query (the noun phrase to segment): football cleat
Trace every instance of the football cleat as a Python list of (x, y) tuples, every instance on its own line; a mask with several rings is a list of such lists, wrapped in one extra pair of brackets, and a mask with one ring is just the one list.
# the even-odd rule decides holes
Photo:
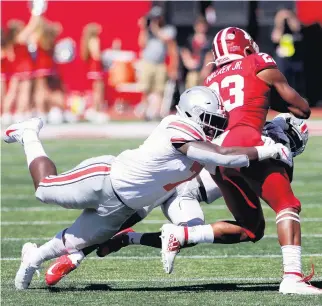
[(39, 132), (43, 126), (43, 121), (39, 118), (34, 118), (18, 123), (16, 123), (11, 125), (5, 130), (5, 134), (3, 138), (6, 143), (11, 143), (18, 142), (23, 145), (23, 135), (25, 130), (34, 130), (37, 134), (37, 136)]
[(289, 294), (310, 295), (322, 295), (322, 290), (318, 288), (313, 286), (310, 284), (305, 282), (301, 279), (293, 278), (284, 278), (281, 283), (279, 288), (279, 292), (285, 294)]
[(174, 261), (176, 256), (180, 251), (180, 247), (184, 245), (185, 242), (184, 227), (171, 224), (164, 224), (161, 229), (161, 239), (162, 249), (161, 251), (163, 267), (166, 273), (171, 274), (173, 270)]
[(52, 286), (56, 284), (64, 277), (74, 270), (79, 266), (81, 261), (85, 258), (83, 252), (75, 252), (77, 253), (67, 254), (62, 256), (56, 259), (56, 261), (52, 264), (50, 266), (46, 272), (45, 279), (48, 286)]
[[(300, 274), (296, 276), (290, 277), (288, 276), (283, 278), (279, 288), (279, 292), (283, 294), (288, 294), (309, 295), (322, 295), (322, 289), (315, 287), (309, 283), (310, 281), (314, 275), (314, 267), (312, 264), (312, 272), (309, 276), (305, 277), (304, 276)], [(298, 273), (293, 273), (296, 274)]]
[(35, 266), (31, 265), (31, 261), (33, 257), (34, 253), (37, 249), (37, 245), (33, 243), (27, 242), (29, 243), (24, 244), (22, 250), (21, 264), (19, 269), (16, 274), (15, 279), (15, 285), (16, 289), (20, 290), (27, 289), (29, 286), (33, 277), (34, 273), (38, 271), (39, 267), (40, 266)]
[(118, 252), (120, 249), (129, 245), (129, 238), (127, 234), (135, 231), (131, 228), (127, 228), (119, 232), (110, 239), (102, 244), (100, 244), (98, 248), (96, 253), (98, 257), (104, 257), (114, 252)]

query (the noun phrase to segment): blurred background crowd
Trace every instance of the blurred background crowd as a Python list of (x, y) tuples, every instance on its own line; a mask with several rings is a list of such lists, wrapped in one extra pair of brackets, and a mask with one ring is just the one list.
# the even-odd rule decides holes
[[(209, 63), (213, 60), (211, 49), (212, 39), (221, 27), (238, 26), (248, 31), (260, 47), (261, 52), (266, 52), (272, 55), (292, 86), (308, 99), (311, 106), (322, 106), (322, 2), (298, 1), (170, 1), (104, 2), (50, 1), (34, 0), (1, 2), (1, 123), (5, 125), (34, 116), (39, 116), (49, 123), (54, 124), (84, 120), (96, 123), (103, 123), (113, 119), (129, 119), (158, 120), (171, 112), (181, 92), (189, 87), (202, 84), (204, 79), (215, 67)], [(39, 9), (35, 14), (35, 2)]]

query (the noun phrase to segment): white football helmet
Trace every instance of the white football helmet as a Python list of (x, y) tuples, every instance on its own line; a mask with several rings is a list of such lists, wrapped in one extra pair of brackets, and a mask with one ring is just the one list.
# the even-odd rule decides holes
[[(203, 86), (195, 86), (186, 90), (181, 94), (179, 102), (177, 106), (177, 114), (185, 118), (188, 118), (200, 125), (208, 136), (216, 137), (222, 133), (225, 129), (227, 125), (227, 115), (224, 108), (222, 98), (213, 90), (207, 87)], [(209, 135), (210, 130), (214, 131), (214, 135)]]
[(279, 124), (285, 126), (281, 126), (289, 139), (290, 143), (290, 148), (294, 157), (300, 154), (304, 151), (308, 141), (309, 134), (307, 125), (306, 120), (299, 119), (290, 114), (286, 113), (287, 114), (280, 114), (275, 117), (272, 121)]

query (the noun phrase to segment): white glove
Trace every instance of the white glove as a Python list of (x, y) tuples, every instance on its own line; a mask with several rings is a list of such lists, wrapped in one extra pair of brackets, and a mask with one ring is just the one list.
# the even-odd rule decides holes
[(279, 160), (291, 167), (293, 166), (293, 158), (291, 150), (287, 147), (279, 143), (275, 144), (275, 145), (277, 149), (277, 152), (272, 158)]
[(39, 16), (43, 14), (46, 11), (47, 7), (47, 1), (45, 0), (32, 0), (32, 8), (31, 12), (33, 16)]
[(260, 146), (256, 147), (256, 148), (258, 152), (258, 159), (259, 161), (271, 158), (282, 161), (283, 162), (291, 167), (293, 166), (293, 161), (292, 154), (291, 150), (287, 147), (279, 143), (278, 143), (266, 146)]
[(275, 142), (272, 138), (265, 136), (261, 136), (262, 141), (264, 142), (264, 146), (269, 146), (275, 144)]

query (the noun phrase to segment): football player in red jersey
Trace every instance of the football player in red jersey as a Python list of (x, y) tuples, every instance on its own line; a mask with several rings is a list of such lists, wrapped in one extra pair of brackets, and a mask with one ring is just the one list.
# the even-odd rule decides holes
[[(218, 32), (213, 41), (213, 49), (215, 69), (206, 79), (204, 85), (209, 87), (220, 93), (229, 116), (228, 126), (224, 133), (220, 136), (218, 144), (222, 146), (257, 146), (262, 144), (261, 135), (269, 107), (279, 111), (290, 112), (298, 118), (307, 119), (310, 115), (310, 109), (308, 104), (288, 83), (283, 74), (279, 71), (273, 58), (269, 54), (259, 52), (259, 48), (248, 33), (241, 29), (234, 27), (228, 27)], [(265, 226), (262, 209), (260, 205), (260, 197), (275, 211), (278, 237), (281, 246), (283, 258), (284, 274), (279, 290), (282, 293), (309, 294), (322, 294), (322, 290), (305, 283), (309, 279), (303, 277), (301, 263), (301, 231), (299, 214), (301, 210), (301, 202), (294, 196), (290, 183), (290, 179), (284, 166), (270, 160), (252, 163), (249, 168), (231, 169), (225, 169), (219, 167), (213, 177), (222, 192), (226, 203), (235, 218), (236, 222), (226, 225), (226, 232), (230, 232), (232, 239), (257, 242), (263, 235)], [(181, 246), (187, 242), (212, 242), (215, 229), (208, 225), (201, 226), (195, 229), (191, 228), (181, 229), (172, 225), (164, 225), (162, 229), (162, 248), (163, 258), (168, 258), (171, 263), (178, 251), (178, 240)], [(270, 96), (275, 90), (284, 101), (279, 105), (275, 104), (271, 105)], [(203, 237), (211, 237), (205, 241)]]

